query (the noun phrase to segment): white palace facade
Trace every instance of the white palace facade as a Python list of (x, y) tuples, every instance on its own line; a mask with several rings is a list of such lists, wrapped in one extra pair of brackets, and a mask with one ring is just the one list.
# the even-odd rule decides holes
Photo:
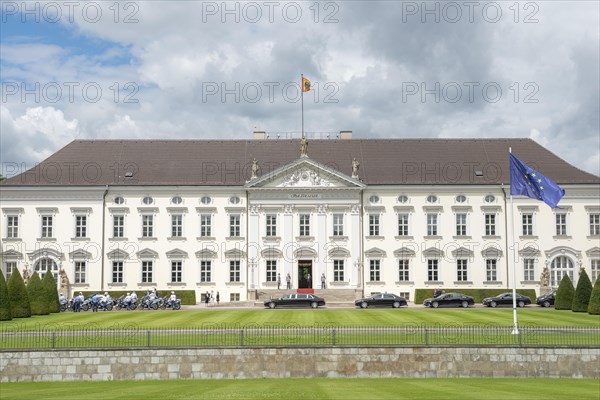
[[(341, 132), (335, 140), (268, 139), (264, 132), (255, 132), (253, 140), (76, 140), (31, 169), (4, 181), (0, 187), (2, 273), (8, 278), (16, 268), (24, 275), (51, 270), (68, 293), (83, 291), (195, 290), (198, 302), (206, 291), (220, 292), (221, 301), (251, 301), (264, 293), (286, 288), (286, 276), (290, 276), (292, 290), (313, 286), (318, 294), (323, 276), (328, 290), (350, 293), (352, 298), (379, 292), (397, 293), (413, 300), (416, 289), (512, 288), (514, 262), (517, 288), (535, 289), (538, 293), (556, 286), (564, 273), (577, 282), (580, 269), (585, 269), (593, 282), (600, 274), (600, 177), (579, 170), (530, 139), (351, 139), (351, 132)], [(530, 198), (515, 197), (511, 203), (509, 192), (509, 146), (517, 157), (559, 184), (567, 192), (556, 210)], [(514, 224), (515, 254), (513, 259), (511, 228)]]

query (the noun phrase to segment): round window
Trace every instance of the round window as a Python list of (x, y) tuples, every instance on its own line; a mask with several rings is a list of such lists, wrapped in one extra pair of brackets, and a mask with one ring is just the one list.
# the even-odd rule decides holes
[(211, 203), (211, 198), (207, 196), (203, 196), (201, 199), (201, 203), (205, 205), (207, 205)]
[(458, 203), (465, 203), (466, 201), (466, 197), (463, 195), (458, 195), (457, 197), (456, 195), (455, 201)]
[(433, 195), (429, 195), (427, 198), (427, 202), (430, 203), (437, 203), (438, 200), (437, 196)]
[(176, 196), (172, 198), (172, 203), (177, 205), (182, 204), (182, 200), (183, 201), (181, 197), (180, 196)]
[(376, 204), (374, 203), (379, 203), (380, 198), (378, 197), (380, 196), (373, 195), (369, 197), (369, 199), (370, 203)]
[(408, 197), (405, 195), (400, 195), (398, 198), (398, 202), (401, 203), (407, 203), (408, 201)]
[(240, 198), (237, 196), (232, 196), (230, 199), (230, 203), (233, 204), (239, 204), (240, 202)]
[(493, 195), (486, 195), (485, 198), (485, 202), (487, 203), (491, 203), (495, 202), (495, 196)]
[(119, 205), (124, 204), (124, 198), (120, 196), (114, 198), (114, 203)]
[(143, 204), (148, 205), (154, 204), (152, 203), (154, 202), (152, 198), (152, 197), (147, 196), (145, 197), (144, 197), (142, 201), (143, 201)]

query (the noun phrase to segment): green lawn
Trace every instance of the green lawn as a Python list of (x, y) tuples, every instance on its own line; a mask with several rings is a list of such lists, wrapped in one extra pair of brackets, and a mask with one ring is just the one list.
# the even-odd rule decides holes
[(443, 379), (333, 379), (271, 379), (179, 381), (132, 381), (49, 383), (20, 383), (0, 384), (1, 400), (18, 399), (72, 400), (91, 399), (128, 399), (126, 400), (157, 398), (162, 400), (179, 399), (335, 399), (345, 400), (374, 399), (424, 399), (454, 399), (475, 400), (496, 399), (503, 400), (516, 399), (520, 400), (577, 399), (597, 399), (600, 392), (600, 380), (596, 379)]
[[(89, 312), (75, 313), (70, 312), (13, 320), (0, 323), (0, 330), (15, 329), (32, 330), (54, 328), (59, 329), (132, 328), (218, 327), (255, 326), (363, 326), (436, 325), (447, 326), (466, 325), (513, 326), (513, 309), (368, 309), (328, 310), (324, 309), (312, 310), (276, 310), (260, 309), (238, 310), (212, 310), (176, 311), (117, 311), (93, 313)], [(530, 308), (518, 311), (519, 326), (600, 326), (600, 316), (574, 312)]]

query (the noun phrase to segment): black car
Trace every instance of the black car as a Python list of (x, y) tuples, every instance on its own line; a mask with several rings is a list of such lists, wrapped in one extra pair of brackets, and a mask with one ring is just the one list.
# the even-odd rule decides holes
[[(494, 297), (486, 298), (483, 301), (483, 305), (490, 307), (495, 307), (504, 305), (508, 305), (513, 306), (513, 296), (512, 292), (507, 292), (509, 293), (504, 293)], [(531, 301), (529, 297), (516, 293), (516, 304), (520, 307), (531, 304)]]
[(355, 306), (363, 308), (372, 307), (389, 307), (398, 308), (402, 306), (407, 306), (407, 301), (405, 298), (398, 296), (394, 294), (384, 293), (386, 294), (377, 294), (370, 297), (365, 298), (361, 299), (355, 301)]
[(429, 298), (424, 300), (423, 305), (427, 307), (437, 308), (440, 307), (461, 307), (466, 308), (471, 305), (475, 304), (473, 297), (465, 295), (461, 293), (446, 293), (438, 296), (434, 298)]
[(554, 305), (555, 301), (556, 291), (552, 291), (552, 292), (544, 294), (545, 295), (539, 296), (536, 300), (536, 304), (537, 304), (544, 307), (549, 307), (553, 305)]
[(264, 302), (264, 306), (269, 308), (282, 307), (303, 307), (309, 306), (313, 308), (317, 308), (319, 306), (325, 306), (325, 299), (311, 294), (294, 293), (278, 298), (274, 299), (270, 299)]

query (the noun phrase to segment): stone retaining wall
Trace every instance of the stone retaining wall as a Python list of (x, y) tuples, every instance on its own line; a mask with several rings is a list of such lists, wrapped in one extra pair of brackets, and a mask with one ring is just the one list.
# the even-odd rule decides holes
[(0, 351), (0, 370), (1, 382), (102, 380), (189, 379), (321, 377), (393, 377), (404, 378), (427, 377), (528, 377), (551, 378), (600, 378), (600, 348), (526, 347), (328, 347), (305, 348), (289, 347), (266, 348), (130, 349), (30, 351)]

